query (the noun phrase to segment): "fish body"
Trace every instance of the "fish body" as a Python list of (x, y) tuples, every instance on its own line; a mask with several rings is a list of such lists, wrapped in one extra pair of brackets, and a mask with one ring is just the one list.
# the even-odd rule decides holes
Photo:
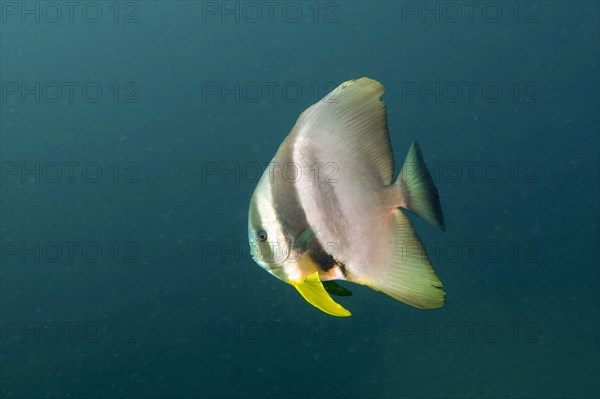
[(407, 304), (420, 308), (437, 308), (443, 306), (445, 293), (424, 249), (409, 220), (400, 208), (413, 212), (439, 228), (445, 229), (438, 194), (416, 142), (412, 144), (398, 177), (394, 180), (394, 163), (388, 134), (385, 104), (379, 99), (385, 90), (380, 83), (367, 77), (343, 83), (317, 103), (305, 110), (281, 145), (256, 187), (250, 203), (248, 229), (250, 247), (255, 261), (274, 276), (294, 286), (307, 301), (325, 312), (337, 316), (349, 316), (350, 312), (334, 301), (327, 292), (341, 292), (329, 283), (325, 290), (322, 281), (343, 280), (371, 287)]

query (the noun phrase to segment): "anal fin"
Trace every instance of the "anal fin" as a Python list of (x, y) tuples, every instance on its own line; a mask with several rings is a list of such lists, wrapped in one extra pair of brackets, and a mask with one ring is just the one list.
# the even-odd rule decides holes
[(436, 274), (431, 264), (421, 241), (415, 232), (408, 217), (399, 209), (394, 209), (391, 221), (392, 225), (390, 231), (393, 236), (392, 247), (385, 263), (379, 266), (375, 275), (367, 276), (359, 282), (384, 293), (398, 300), (418, 308), (431, 309), (443, 307), (445, 294), (442, 283)]

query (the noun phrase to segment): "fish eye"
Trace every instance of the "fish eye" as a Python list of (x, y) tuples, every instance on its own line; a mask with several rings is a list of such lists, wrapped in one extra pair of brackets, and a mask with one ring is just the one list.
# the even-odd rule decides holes
[(261, 230), (257, 234), (257, 239), (261, 242), (263, 242), (267, 240), (267, 234), (266, 232)]

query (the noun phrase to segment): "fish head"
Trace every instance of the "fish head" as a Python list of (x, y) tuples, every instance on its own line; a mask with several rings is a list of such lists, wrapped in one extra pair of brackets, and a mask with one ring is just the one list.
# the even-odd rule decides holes
[[(279, 279), (295, 287), (305, 300), (322, 311), (331, 315), (343, 317), (352, 315), (349, 311), (333, 300), (320, 280), (318, 267), (311, 258), (309, 251), (303, 250), (292, 245), (292, 240), (285, 227), (279, 223), (275, 213), (271, 213), (272, 203), (264, 198), (259, 183), (250, 204), (248, 228), (249, 241), (252, 257), (261, 267)], [(310, 237), (312, 233), (305, 234)]]
[(290, 242), (290, 236), (285, 227), (278, 221), (276, 209), (272, 201), (269, 179), (265, 179), (263, 175), (252, 196), (250, 203), (248, 221), (248, 236), (250, 252), (252, 257), (257, 264), (267, 271), (283, 281), (288, 282), (287, 274), (285, 270), (290, 268), (295, 263), (290, 255), (293, 251)]
[[(332, 299), (320, 280), (317, 266), (311, 258), (309, 251), (304, 250), (292, 245), (293, 241), (285, 226), (279, 223), (267, 190), (259, 183), (250, 203), (248, 227), (249, 244), (252, 257), (261, 267), (279, 279), (295, 287), (305, 300), (326, 313), (339, 317), (351, 316), (350, 312)], [(314, 234), (308, 231), (304, 236), (309, 238)]]

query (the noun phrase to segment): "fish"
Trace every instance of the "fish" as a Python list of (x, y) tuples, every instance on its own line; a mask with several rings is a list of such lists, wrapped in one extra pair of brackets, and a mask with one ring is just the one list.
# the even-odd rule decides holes
[(387, 113), (385, 104), (381, 99), (385, 89), (379, 81), (364, 77), (344, 82), (319, 101), (303, 111), (262, 174), (251, 197), (248, 214), (248, 235), (250, 252), (255, 262), (273, 276), (293, 286), (307, 302), (329, 315), (341, 317), (351, 316), (351, 312), (330, 296), (349, 296), (352, 292), (336, 283), (343, 281), (367, 286), (406, 304), (423, 310), (443, 307), (446, 294), (423, 245), (405, 211), (415, 214), (439, 229), (446, 230), (438, 192), (425, 163), (419, 144), (415, 141), (411, 144), (398, 176), (394, 179), (394, 161), (387, 126)]

